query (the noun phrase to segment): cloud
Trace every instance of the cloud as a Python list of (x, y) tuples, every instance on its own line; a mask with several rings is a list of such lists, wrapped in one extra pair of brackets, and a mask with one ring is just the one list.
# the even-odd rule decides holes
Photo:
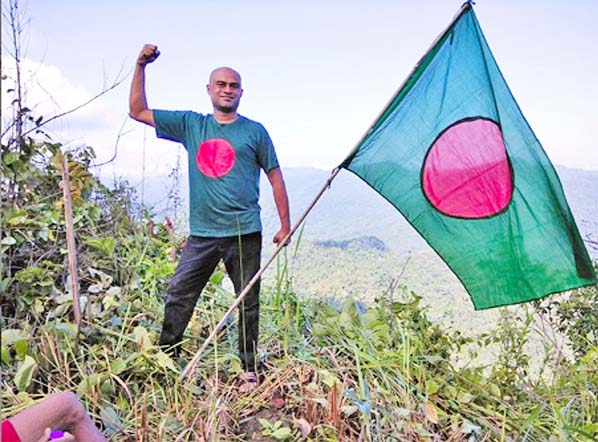
[[(83, 145), (92, 146), (97, 154), (97, 163), (102, 163), (112, 158), (117, 153), (116, 161), (107, 167), (116, 174), (139, 175), (144, 173), (155, 174), (168, 173), (176, 163), (176, 150), (166, 148), (170, 154), (164, 155), (164, 143), (156, 140), (152, 129), (127, 119), (126, 88), (118, 87), (79, 109), (48, 124), (44, 129), (51, 136), (53, 141), (61, 142), (68, 150)], [(76, 108), (92, 99), (99, 91), (91, 92), (84, 86), (71, 81), (58, 67), (23, 58), (20, 65), (24, 105), (32, 109), (32, 116), (36, 118), (43, 116), (44, 120)], [(2, 74), (7, 77), (2, 83), (2, 108), (3, 128), (11, 121), (13, 114), (10, 103), (17, 97), (15, 92), (8, 92), (9, 89), (16, 89), (16, 70), (14, 59), (2, 55)]]
[[(61, 71), (58, 67), (41, 63), (28, 59), (22, 59), (20, 65), (23, 103), (32, 110), (35, 117), (43, 116), (45, 120), (54, 115), (71, 110), (91, 99), (94, 96), (81, 85), (73, 84)], [(2, 56), (3, 75), (7, 76), (2, 91), (2, 106), (3, 116), (15, 97), (16, 92), (7, 92), (7, 89), (16, 89), (16, 68), (14, 59), (6, 56)], [(73, 115), (68, 119), (84, 121), (102, 119), (105, 110), (101, 102), (94, 101)]]

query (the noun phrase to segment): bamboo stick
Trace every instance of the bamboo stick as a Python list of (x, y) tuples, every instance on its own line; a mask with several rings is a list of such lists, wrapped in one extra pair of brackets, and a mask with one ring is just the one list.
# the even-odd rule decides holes
[(71, 287), (73, 299), (73, 309), (78, 336), (81, 324), (81, 310), (79, 298), (79, 292), (78, 271), (74, 230), (72, 207), (72, 200), (70, 188), (70, 184), (67, 155), (63, 156), (62, 173), (62, 187), (64, 199), (64, 207), (67, 245), (69, 268), (69, 272), (71, 279)]

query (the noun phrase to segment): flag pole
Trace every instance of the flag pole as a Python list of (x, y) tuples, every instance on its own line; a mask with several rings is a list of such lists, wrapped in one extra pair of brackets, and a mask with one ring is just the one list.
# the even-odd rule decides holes
[(265, 271), (302, 223), (326, 190), (339, 173), (344, 164), (347, 164), (357, 151), (362, 143), (376, 126), (377, 123), (389, 108), (393, 102), (430, 52), (435, 46), (445, 35), (468, 8), (472, 7), (473, 2), (469, 0), (464, 3), (447, 28), (436, 39), (426, 53), (420, 60), (412, 70), (408, 76), (370, 126), (341, 165), (335, 168), (318, 193), (283, 240), (279, 244), (268, 261), (258, 271), (238, 296), (235, 301), (230, 307), (183, 370), (180, 376), (181, 380), (185, 379), (198, 363), (201, 355), (225, 324), (228, 318), (241, 303), (249, 291)]
[(278, 245), (270, 258), (257, 272), (238, 296), (234, 303), (229, 308), (202, 345), (197, 351), (194, 356), (181, 373), (180, 378), (181, 380), (185, 379), (194, 368), (199, 360), (201, 355), (225, 324), (228, 318), (241, 303), (246, 295), (258, 280), (289, 240), (294, 233), (299, 227), (320, 198), (340, 171), (340, 168), (335, 168), (313, 200), (303, 213), (298, 220), (285, 237)]

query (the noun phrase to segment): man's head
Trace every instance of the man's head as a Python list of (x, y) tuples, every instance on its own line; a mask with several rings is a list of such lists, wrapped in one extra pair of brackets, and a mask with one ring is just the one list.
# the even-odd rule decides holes
[(211, 98), (214, 109), (224, 113), (232, 113), (236, 112), (243, 91), (241, 87), (241, 77), (236, 71), (228, 67), (219, 67), (212, 71), (210, 75), (209, 82), (207, 86), (207, 91)]

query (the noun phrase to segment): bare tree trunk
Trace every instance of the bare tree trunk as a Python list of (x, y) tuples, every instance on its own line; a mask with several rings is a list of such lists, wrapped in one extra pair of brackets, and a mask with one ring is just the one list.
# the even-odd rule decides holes
[(72, 210), (72, 201), (70, 189), (70, 185), (68, 165), (68, 160), (65, 154), (63, 158), (62, 173), (62, 184), (64, 199), (64, 206), (66, 230), (67, 244), (69, 267), (69, 271), (71, 278), (71, 285), (73, 300), (73, 309), (78, 336), (81, 324), (81, 310), (79, 298), (79, 292), (78, 271), (74, 230)]

